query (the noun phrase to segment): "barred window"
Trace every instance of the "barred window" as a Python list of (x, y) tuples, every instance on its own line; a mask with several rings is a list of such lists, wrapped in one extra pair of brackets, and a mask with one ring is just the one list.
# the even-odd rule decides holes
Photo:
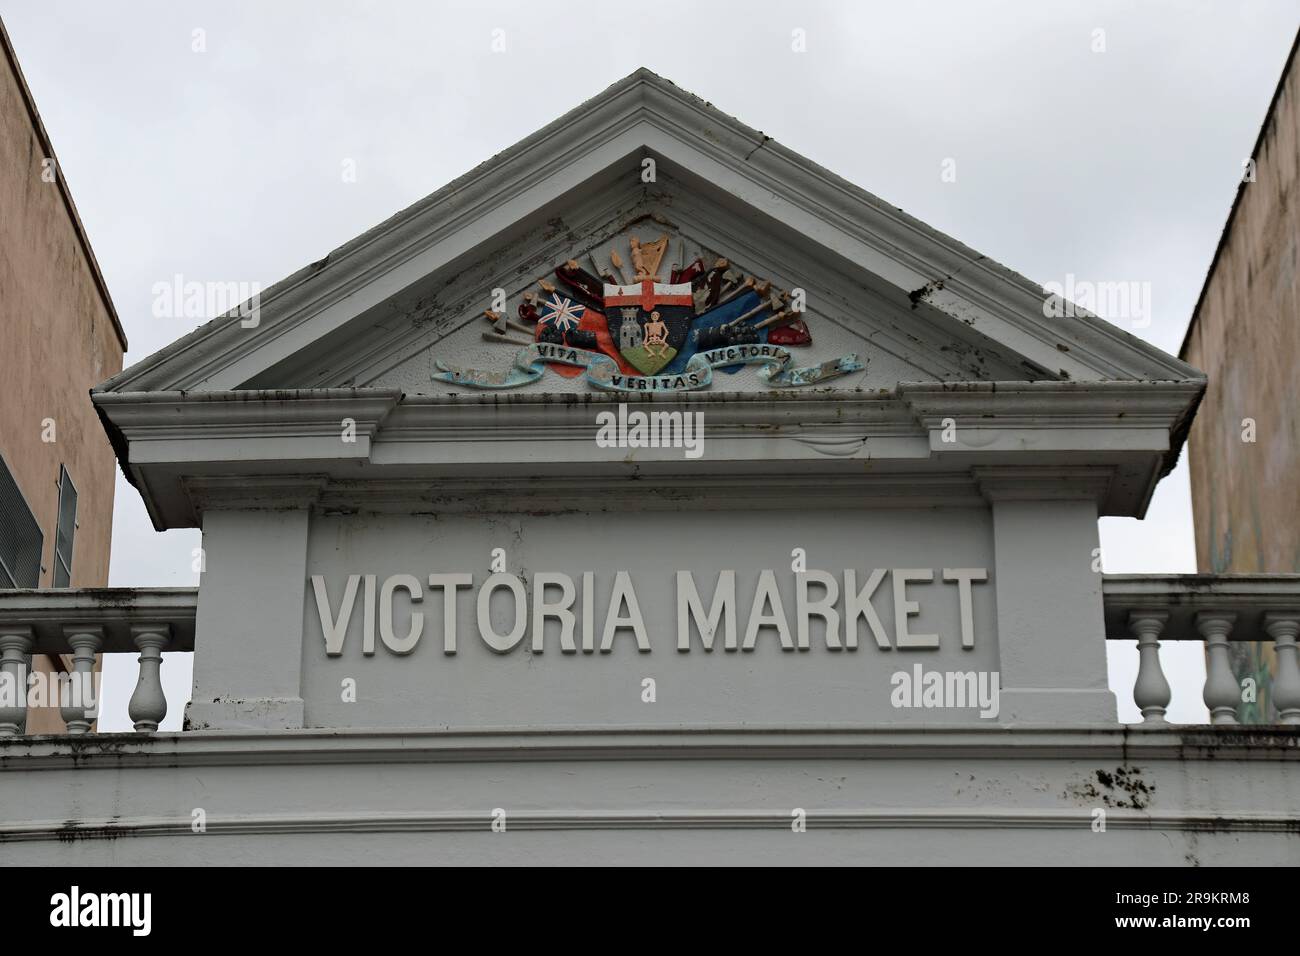
[(0, 455), (0, 588), (30, 588), (39, 586), (44, 535), (4, 458)]
[(77, 492), (65, 467), (61, 466), (59, 481), (59, 503), (58, 520), (55, 541), (55, 563), (53, 583), (55, 587), (70, 587), (77, 508)]

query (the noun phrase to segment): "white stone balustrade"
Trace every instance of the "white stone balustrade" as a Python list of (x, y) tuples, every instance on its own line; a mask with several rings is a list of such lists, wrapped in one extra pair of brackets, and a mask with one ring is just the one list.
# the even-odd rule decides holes
[(98, 711), (96, 684), (97, 654), (135, 653), (139, 663), (138, 680), (127, 709), (137, 732), (156, 732), (168, 709), (160, 678), (163, 651), (193, 651), (197, 594), (196, 589), (34, 589), (30, 590), (0, 590), (0, 737), (22, 735), (27, 726), (29, 655), (72, 655), (73, 672), (61, 682), (57, 702), (69, 735), (90, 734)]
[(1238, 725), (1238, 711), (1252, 689), (1232, 670), (1232, 644), (1250, 642), (1272, 643), (1277, 654), (1270, 698), (1279, 724), (1300, 724), (1300, 652), (1300, 575), (1273, 575), (1106, 575), (1103, 580), (1107, 637), (1112, 640), (1137, 639), (1139, 669), (1132, 696), (1143, 717), (1143, 726), (1167, 726), (1166, 713), (1172, 694), (1158, 655), (1162, 641), (1181, 640), (1204, 642), (1206, 649), (1206, 680), (1202, 695), (1213, 725)]

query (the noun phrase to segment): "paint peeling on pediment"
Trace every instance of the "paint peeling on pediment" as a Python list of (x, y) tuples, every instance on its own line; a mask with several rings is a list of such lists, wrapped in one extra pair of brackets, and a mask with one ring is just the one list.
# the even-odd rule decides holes
[(944, 289), (944, 282), (952, 276), (947, 276), (928, 282), (919, 288), (908, 293), (908, 297), (914, 310), (923, 301), (928, 301), (929, 296), (934, 292)]

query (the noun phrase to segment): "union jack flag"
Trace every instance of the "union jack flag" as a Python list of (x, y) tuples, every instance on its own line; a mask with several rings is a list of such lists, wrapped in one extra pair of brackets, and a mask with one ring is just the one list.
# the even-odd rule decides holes
[(539, 325), (553, 326), (563, 333), (569, 332), (578, 328), (582, 321), (585, 311), (585, 307), (556, 293), (551, 295), (549, 301), (542, 301), (539, 313)]

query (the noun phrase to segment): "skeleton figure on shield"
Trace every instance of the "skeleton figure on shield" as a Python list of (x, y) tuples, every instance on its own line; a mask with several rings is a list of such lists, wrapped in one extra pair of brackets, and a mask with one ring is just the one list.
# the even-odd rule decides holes
[(658, 311), (652, 311), (644, 327), (643, 347), (648, 354), (662, 355), (669, 348), (667, 339), (668, 327), (663, 321)]

